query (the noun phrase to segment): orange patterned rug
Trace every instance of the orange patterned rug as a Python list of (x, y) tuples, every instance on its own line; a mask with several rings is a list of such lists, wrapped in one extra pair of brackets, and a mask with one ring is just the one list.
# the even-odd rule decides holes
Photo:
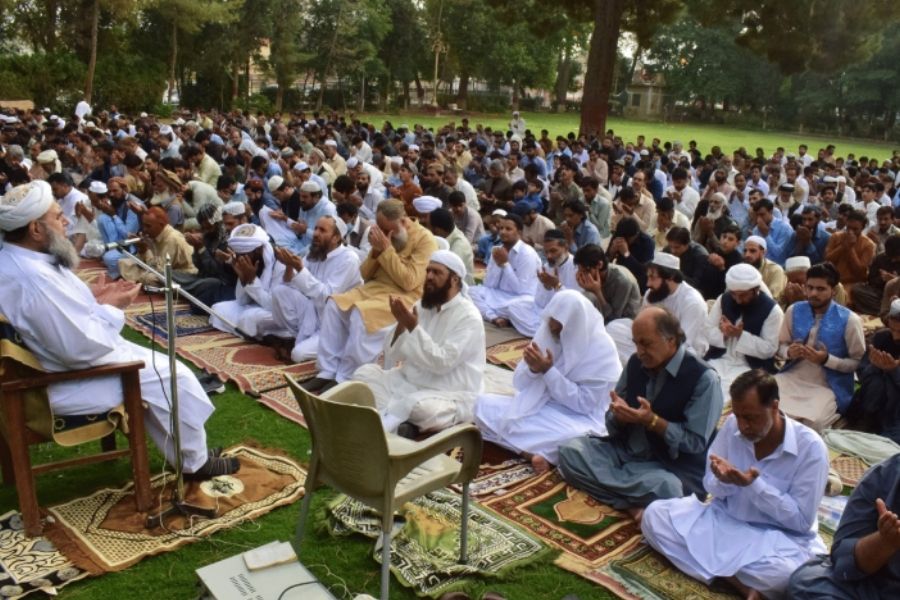
[(492, 364), (504, 366), (514, 370), (522, 358), (525, 347), (530, 343), (530, 339), (520, 338), (492, 346), (487, 349), (487, 360)]

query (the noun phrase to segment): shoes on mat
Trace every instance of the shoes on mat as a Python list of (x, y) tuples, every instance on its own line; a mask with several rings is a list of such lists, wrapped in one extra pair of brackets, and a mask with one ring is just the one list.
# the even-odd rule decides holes
[(204, 373), (198, 376), (198, 380), (206, 393), (209, 395), (219, 394), (225, 392), (225, 384), (221, 381), (217, 375), (210, 373)]
[(185, 473), (183, 478), (187, 481), (201, 481), (224, 475), (230, 475), (236, 473), (240, 468), (239, 460), (235, 457), (215, 456), (211, 456), (203, 466), (197, 471), (193, 473)]
[(405, 421), (398, 426), (397, 431), (397, 435), (401, 437), (413, 440), (417, 439), (421, 429), (409, 421)]
[(305, 382), (301, 383), (301, 387), (312, 393), (321, 393), (338, 384), (335, 380), (326, 378), (314, 377), (314, 378)]
[(217, 457), (221, 456), (224, 450), (223, 446), (216, 446), (208, 448), (208, 457)]

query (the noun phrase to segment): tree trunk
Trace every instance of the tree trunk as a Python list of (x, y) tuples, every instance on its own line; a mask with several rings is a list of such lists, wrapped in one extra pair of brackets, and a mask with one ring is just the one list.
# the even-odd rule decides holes
[(361, 76), (360, 92), (357, 104), (357, 112), (361, 113), (365, 111), (365, 104), (366, 82), (366, 77), (364, 73)]
[(87, 70), (84, 91), (84, 99), (90, 105), (92, 101), (93, 88), (97, 57), (98, 36), (100, 5), (99, 0), (94, 0), (92, 10), (92, 15), (90, 49), (90, 55)]
[(284, 86), (279, 83), (276, 90), (274, 110), (278, 112), (281, 112), (283, 108), (284, 92)]
[(569, 48), (567, 44), (561, 51), (558, 63), (557, 77), (554, 89), (554, 100), (552, 104), (552, 112), (559, 112), (561, 107), (564, 112), (566, 104), (568, 88), (570, 83), (572, 63), (569, 56)]
[(424, 104), (425, 90), (417, 73), (415, 77), (415, 81), (417, 97), (420, 105)]
[(456, 98), (456, 102), (459, 108), (464, 110), (467, 109), (468, 94), (470, 79), (470, 75), (467, 69), (463, 69), (460, 74), (460, 80)]
[(512, 85), (512, 95), (511, 102), (513, 111), (519, 111), (519, 88), (518, 81), (514, 79)]
[(335, 26), (327, 55), (326, 63), (322, 74), (320, 92), (316, 104), (316, 110), (320, 110), (323, 104), (327, 78), (331, 67), (331, 58), (334, 54), (336, 48), (341, 21), (345, 6), (345, 2), (340, 1), (338, 13), (335, 22)]
[(178, 44), (177, 34), (178, 30), (177, 21), (173, 19), (172, 28), (172, 43), (169, 68), (169, 84), (167, 101), (170, 105), (172, 102), (172, 95), (175, 88), (176, 64), (177, 60)]
[(231, 75), (232, 81), (230, 99), (232, 109), (237, 102), (239, 95), (240, 64), (236, 59), (232, 66), (232, 70)]
[[(51, 54), (55, 51), (57, 38), (56, 29), (58, 7), (56, 0), (51, 0), (46, 3), (46, 12), (44, 16), (46, 20), (45, 24), (44, 39), (44, 44), (46, 52)], [(94, 1), (95, 7), (97, 3)]]
[(403, 106), (404, 110), (408, 110), (410, 107), (411, 98), (410, 97), (410, 82), (406, 79), (403, 83)]
[(624, 0), (593, 0), (594, 27), (591, 38), (583, 91), (580, 126), (580, 133), (590, 135), (602, 135), (605, 130), (609, 107), (609, 99), (617, 53), (617, 46), (624, 9)]

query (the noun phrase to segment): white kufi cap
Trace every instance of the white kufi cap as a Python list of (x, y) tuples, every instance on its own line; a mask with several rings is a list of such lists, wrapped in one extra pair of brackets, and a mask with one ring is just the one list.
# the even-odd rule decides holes
[(751, 265), (746, 263), (740, 263), (733, 266), (727, 271), (725, 279), (727, 291), (745, 291), (760, 287), (762, 284), (762, 277), (759, 271)]

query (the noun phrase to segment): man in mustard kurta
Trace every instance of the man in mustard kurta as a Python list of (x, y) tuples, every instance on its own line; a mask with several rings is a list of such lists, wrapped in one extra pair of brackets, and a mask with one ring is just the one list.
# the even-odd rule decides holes
[(438, 248), (431, 233), (422, 226), (406, 217), (402, 202), (389, 199), (379, 204), (376, 213), (376, 226), (369, 229), (370, 252), (360, 267), (364, 284), (347, 292), (332, 296), (326, 304), (322, 318), (317, 364), (319, 375), (303, 385), (308, 391), (321, 393), (339, 382), (350, 379), (355, 370), (363, 364), (374, 362), (382, 348), (384, 337), (395, 323), (389, 303), (391, 297), (399, 298), (407, 305), (412, 305), (421, 298), (429, 256)]
[[(193, 262), (193, 248), (186, 240), (183, 234), (171, 226), (166, 212), (161, 207), (152, 207), (142, 217), (142, 240), (137, 245), (141, 260), (161, 273), (164, 271), (167, 256), (171, 259), (172, 269), (174, 274), (194, 275), (199, 271)], [(146, 271), (129, 258), (119, 260), (119, 270), (123, 279), (148, 285), (159, 285), (163, 282), (156, 276)]]

